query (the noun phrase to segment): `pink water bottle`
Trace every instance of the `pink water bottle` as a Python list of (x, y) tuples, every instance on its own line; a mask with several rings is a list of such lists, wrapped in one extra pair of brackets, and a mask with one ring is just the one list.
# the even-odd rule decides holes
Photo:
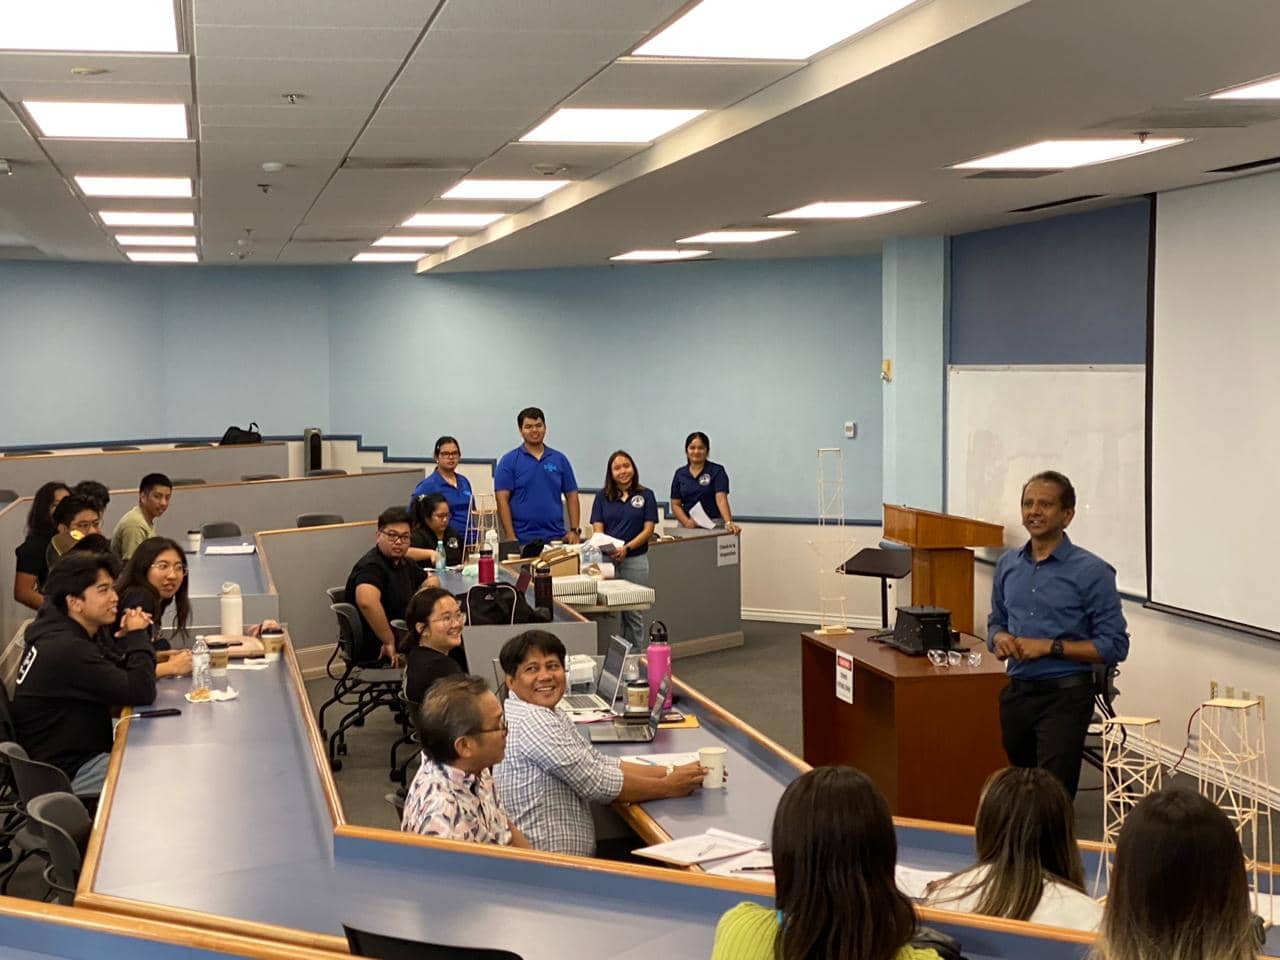
[[(664, 680), (669, 680), (672, 674), (671, 667), (671, 649), (667, 640), (668, 636), (667, 629), (662, 621), (654, 621), (650, 628), (648, 646), (646, 652), (649, 687), (650, 710), (654, 705), (658, 692)], [(662, 709), (670, 710), (672, 702), (672, 691), (670, 685)]]
[(495, 563), (492, 551), (488, 547), (483, 547), (480, 552), (478, 570), (478, 583), (485, 585), (492, 585), (495, 581)]

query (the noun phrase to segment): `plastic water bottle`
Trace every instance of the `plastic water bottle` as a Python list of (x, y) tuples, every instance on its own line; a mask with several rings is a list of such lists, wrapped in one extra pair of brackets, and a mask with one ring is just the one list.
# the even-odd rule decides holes
[(192, 648), (192, 682), (191, 687), (193, 691), (213, 689), (211, 670), (211, 657), (204, 635), (198, 635)]
[(447, 567), (446, 545), (444, 536), (442, 535), (437, 539), (435, 568), (437, 575), (443, 577)]
[(499, 555), (499, 549), (500, 547), (498, 534), (496, 529), (490, 528), (485, 532), (484, 546), (491, 551), (494, 558), (497, 559)]
[(598, 564), (602, 562), (603, 556), (601, 549), (597, 546), (588, 543), (582, 546), (581, 557), (582, 568), (589, 567), (594, 564)]

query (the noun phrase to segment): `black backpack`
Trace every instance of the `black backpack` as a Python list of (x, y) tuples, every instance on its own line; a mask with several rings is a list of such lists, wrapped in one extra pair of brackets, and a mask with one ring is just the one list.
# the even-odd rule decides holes
[(219, 445), (234, 445), (263, 443), (263, 439), (257, 423), (252, 421), (246, 430), (233, 425), (228, 427), (221, 439)]
[(550, 612), (530, 607), (525, 597), (508, 584), (478, 585), (457, 597), (465, 615), (467, 624), (474, 626), (495, 625), (506, 625), (549, 622), (551, 618)]

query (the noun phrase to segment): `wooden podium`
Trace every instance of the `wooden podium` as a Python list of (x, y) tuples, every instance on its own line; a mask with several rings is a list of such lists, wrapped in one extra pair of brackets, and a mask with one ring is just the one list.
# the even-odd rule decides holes
[(884, 538), (912, 547), (912, 605), (944, 607), (950, 611), (952, 629), (968, 634), (974, 634), (974, 556), (971, 547), (1003, 547), (1003, 529), (1002, 525), (885, 503), (884, 508)]

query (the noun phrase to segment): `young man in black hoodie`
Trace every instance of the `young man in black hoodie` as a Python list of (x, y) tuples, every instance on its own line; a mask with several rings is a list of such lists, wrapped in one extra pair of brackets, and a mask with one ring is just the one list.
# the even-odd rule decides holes
[(112, 743), (111, 707), (152, 704), (156, 694), (155, 661), (147, 628), (152, 618), (137, 608), (124, 612), (122, 637), (110, 633), (117, 620), (118, 599), (113, 584), (119, 563), (109, 554), (73, 552), (59, 560), (48, 573), (41, 611), (26, 631), (26, 649), (17, 674), (12, 713), (18, 741), (33, 759), (60, 767), (71, 780), (73, 792), (84, 797), (99, 794), (103, 784)]

